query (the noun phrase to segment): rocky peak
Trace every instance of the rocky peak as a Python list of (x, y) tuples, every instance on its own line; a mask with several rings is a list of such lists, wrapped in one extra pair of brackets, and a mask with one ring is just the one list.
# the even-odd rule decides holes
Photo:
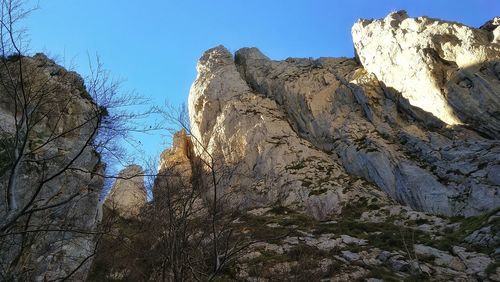
[(180, 155), (188, 159), (190, 159), (192, 152), (192, 145), (190, 136), (187, 134), (185, 129), (181, 129), (180, 131), (174, 134), (173, 139), (173, 143), (172, 150), (174, 150), (175, 154)]
[(141, 209), (147, 204), (147, 197), (144, 182), (144, 172), (141, 166), (135, 165), (130, 165), (124, 169), (119, 173), (115, 182), (111, 190), (104, 203), (106, 207), (117, 212), (121, 217), (128, 218), (135, 217), (139, 214)]
[[(207, 137), (212, 133), (206, 134), (204, 133), (211, 130), (222, 107), (221, 105), (231, 99), (243, 92), (247, 91), (248, 87), (245, 82), (241, 80), (239, 73), (236, 71), (236, 67), (233, 62), (232, 54), (223, 46), (218, 46), (206, 51), (197, 64), (198, 73), (197, 78), (191, 87), (190, 94), (188, 98), (188, 105), (189, 109), (192, 134), (201, 138), (199, 140), (204, 146), (208, 145)], [(205, 89), (210, 93), (210, 97), (206, 97), (200, 93)], [(197, 151), (204, 151), (198, 146), (202, 145), (197, 143), (193, 145)], [(229, 88), (223, 90), (219, 88), (223, 85), (227, 85)], [(201, 134), (202, 130), (204, 134)]]

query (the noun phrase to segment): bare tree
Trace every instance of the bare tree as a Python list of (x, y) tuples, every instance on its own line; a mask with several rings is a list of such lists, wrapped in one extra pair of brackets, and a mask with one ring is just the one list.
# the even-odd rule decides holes
[[(168, 230), (160, 230), (164, 234), (168, 234), (168, 238), (162, 238), (158, 241), (159, 247), (158, 251), (168, 255), (162, 257), (162, 281), (211, 281), (221, 276), (236, 259), (253, 243), (238, 232), (233, 223), (238, 217), (239, 211), (231, 208), (228, 200), (231, 194), (223, 193), (225, 184), (229, 182), (236, 172), (237, 164), (226, 164), (221, 156), (217, 156), (207, 150), (206, 145), (201, 143), (199, 137), (192, 134), (189, 125), (189, 117), (185, 106), (177, 109), (167, 105), (164, 109), (156, 108), (169, 124), (177, 125), (182, 130), (175, 135), (188, 135), (185, 155), (189, 156), (189, 170), (188, 174), (182, 163), (175, 163), (166, 164), (157, 177), (155, 185), (154, 212), (159, 214), (153, 218), (164, 222), (157, 226), (166, 226)], [(203, 152), (195, 154), (193, 146), (200, 148)]]
[[(184, 106), (178, 110), (172, 107), (156, 108), (169, 125), (177, 125), (172, 130), (174, 146), (162, 153), (159, 171), (156, 162), (149, 162), (145, 175), (154, 183), (147, 185), (152, 190), (153, 200), (136, 218), (120, 219), (113, 237), (104, 234), (105, 242), (101, 247), (102, 253), (98, 254), (91, 273), (91, 280), (122, 277), (131, 280), (176, 281), (212, 281), (228, 274), (231, 267), (253, 242), (245, 236), (234, 222), (240, 215), (240, 211), (231, 208), (228, 200), (231, 195), (222, 192), (235, 171), (234, 167), (224, 164), (223, 159), (211, 154), (209, 160), (199, 157), (193, 150), (193, 142), (198, 142), (195, 136), (190, 135), (188, 115)], [(114, 214), (107, 210), (104, 214)], [(181, 131), (174, 134), (180, 127)], [(115, 238), (116, 233), (120, 239)]]
[[(131, 121), (144, 115), (118, 109), (142, 102), (136, 95), (120, 95), (119, 83), (111, 79), (98, 59), (85, 83), (79, 76), (59, 66), (41, 54), (31, 57), (24, 56), (28, 50), (23, 31), (18, 24), (33, 9), (25, 9), (24, 0), (0, 0), (0, 138), (0, 179), (1, 191), (5, 199), (0, 206), (0, 280), (32, 280), (34, 276), (43, 277), (47, 280), (65, 280), (70, 278), (89, 262), (90, 258), (95, 254), (95, 236), (106, 232), (96, 228), (95, 210), (98, 204), (99, 192), (103, 184), (105, 166), (102, 161), (103, 157), (120, 159), (123, 155), (117, 140), (127, 137), (130, 132), (139, 129)], [(33, 265), (35, 260), (45, 256), (51, 261), (39, 262), (38, 266)], [(54, 270), (59, 267), (65, 269), (59, 273)], [(43, 265), (53, 265), (53, 269), (43, 267)]]

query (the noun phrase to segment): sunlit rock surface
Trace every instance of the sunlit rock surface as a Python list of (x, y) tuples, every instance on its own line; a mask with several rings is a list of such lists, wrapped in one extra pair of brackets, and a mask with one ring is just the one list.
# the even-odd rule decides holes
[[(184, 170), (190, 170), (190, 159), (193, 153), (193, 146), (192, 141), (190, 137), (186, 132), (187, 131), (183, 129), (178, 132), (174, 134), (173, 138), (172, 147), (167, 149), (163, 151), (160, 157), (159, 171), (170, 169), (174, 167)], [(190, 175), (190, 173), (187, 174)]]
[[(170, 197), (170, 193), (187, 193), (192, 186), (191, 185), (193, 174), (193, 165), (195, 162), (195, 155), (193, 152), (193, 141), (184, 128), (174, 134), (173, 138), (172, 147), (165, 150), (160, 154), (158, 175), (153, 186), (153, 198), (155, 199), (154, 203), (161, 205), (168, 201), (168, 200), (163, 201), (163, 199)], [(173, 191), (168, 191), (169, 188)]]
[(426, 17), (410, 18), (405, 11), (392, 13), (382, 20), (360, 20), (352, 27), (352, 35), (358, 58), (365, 69), (376, 76), (387, 87), (394, 88), (413, 105), (433, 114), (444, 122), (451, 125), (464, 123), (493, 138), (499, 138), (500, 126), (499, 110), (500, 106), (500, 82), (498, 78), (500, 58), (500, 46), (498, 42), (498, 17), (489, 22), (481, 29), (472, 28), (459, 23), (443, 21)]
[[(192, 133), (198, 135), (203, 144), (195, 144), (195, 153), (207, 158), (207, 153), (215, 159), (220, 166), (231, 166), (237, 169), (227, 185), (232, 193), (231, 197), (234, 202), (243, 207), (282, 205), (305, 211), (317, 218), (322, 218), (328, 215), (341, 212), (342, 205), (361, 195), (372, 197), (377, 194), (376, 188), (371, 184), (347, 174), (336, 158), (314, 146), (313, 142), (301, 137), (290, 121), (286, 113), (276, 100), (250, 87), (240, 74), (231, 54), (224, 47), (220, 46), (206, 52), (198, 63), (198, 77), (191, 89), (189, 100)], [(384, 196), (379, 193), (378, 197), (383, 200)]]

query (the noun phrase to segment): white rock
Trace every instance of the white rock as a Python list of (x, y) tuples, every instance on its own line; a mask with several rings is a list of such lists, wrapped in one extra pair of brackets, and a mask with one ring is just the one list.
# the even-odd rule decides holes
[(270, 208), (256, 208), (258, 209), (253, 209), (248, 211), (247, 213), (248, 213), (255, 216), (261, 216), (265, 214), (266, 213), (272, 209)]
[(348, 244), (354, 244), (362, 246), (367, 244), (367, 240), (355, 238), (348, 235), (341, 235), (341, 240), (342, 238), (343, 243)]
[[(411, 104), (431, 113), (448, 124), (469, 123), (471, 118), (478, 119), (478, 123), (490, 123), (486, 125), (480, 125), (485, 131), (498, 137), (500, 126), (500, 120), (492, 114), (500, 99), (497, 95), (476, 95), (469, 97), (468, 91), (461, 91), (447, 83), (459, 76), (457, 83), (462, 83), (465, 88), (478, 87), (478, 81), (468, 74), (476, 71), (476, 75), (482, 75), (475, 66), (500, 59), (500, 45), (490, 42), (484, 30), (476, 29), (457, 23), (438, 20), (425, 17), (411, 18), (403, 11), (390, 14), (382, 20), (360, 20), (352, 27), (352, 35), (358, 57), (366, 70), (376, 75), (386, 86), (394, 88), (402, 94)], [(498, 87), (499, 83), (490, 83), (491, 87)], [(468, 105), (470, 109), (459, 109), (463, 105)]]

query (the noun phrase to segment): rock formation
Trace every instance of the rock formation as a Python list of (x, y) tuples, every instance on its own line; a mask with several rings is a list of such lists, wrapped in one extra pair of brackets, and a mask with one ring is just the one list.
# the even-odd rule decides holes
[[(222, 46), (206, 51), (198, 63), (198, 76), (191, 89), (189, 103), (192, 132), (202, 141), (197, 150), (219, 155), (224, 163), (239, 166), (241, 176), (231, 186), (244, 190), (237, 201), (251, 207), (278, 204), (294, 208), (300, 207), (319, 218), (339, 212), (342, 206), (365, 189), (367, 195), (373, 194), (376, 186), (398, 202), (418, 210), (443, 215), (474, 215), (500, 207), (500, 183), (496, 182), (500, 157), (498, 117), (500, 106), (498, 70), (499, 46), (488, 39), (488, 31), (466, 27), (462, 25), (423, 18), (411, 19), (401, 12), (391, 14), (382, 21), (360, 21), (353, 28), (356, 49), (361, 63), (350, 58), (290, 59), (283, 61), (272, 61), (255, 48), (244, 48), (236, 52), (235, 58)], [(469, 75), (472, 84), (464, 89), (458, 76)], [(448, 42), (454, 33), (464, 44)], [(388, 48), (386, 41), (409, 46)], [(444, 48), (446, 52), (445, 61), (435, 58)], [(386, 34), (395, 37), (390, 40), (373, 34)], [(418, 101), (433, 101), (430, 108)], [(453, 69), (446, 61), (458, 61)], [(352, 186), (356, 195), (347, 195)], [(390, 61), (389, 57), (402, 61)]]
[(189, 187), (193, 171), (193, 145), (190, 137), (184, 129), (183, 129), (173, 135), (172, 147), (163, 151), (160, 157), (160, 162), (158, 170), (158, 176), (155, 180), (155, 183), (153, 187), (153, 197), (159, 199), (165, 196), (164, 191), (158, 187), (165, 187), (164, 181), (168, 181), (170, 183), (165, 186), (177, 187), (174, 189), (180, 189)]
[[(216, 160), (222, 161), (222, 166), (235, 166), (239, 168), (237, 175), (229, 185), (234, 189), (238, 189), (232, 196), (237, 205), (248, 207), (282, 205), (297, 209), (304, 209), (316, 217), (321, 218), (333, 213), (340, 213), (343, 204), (351, 199), (351, 195), (363, 194), (364, 189), (376, 194), (374, 186), (363, 181), (349, 176), (342, 167), (325, 152), (315, 147), (310, 140), (302, 138), (290, 122), (286, 113), (276, 101), (252, 89), (240, 75), (230, 53), (223, 47), (217, 47), (206, 52), (200, 60), (198, 66), (198, 76), (192, 87), (189, 98), (189, 107), (193, 134), (198, 137), (202, 144), (194, 144), (197, 152), (203, 157), (206, 149)], [(347, 192), (346, 187), (355, 188)], [(260, 61), (263, 68), (267, 63)]]
[(191, 175), (190, 169), (191, 170), (190, 160), (193, 155), (193, 147), (192, 142), (189, 135), (187, 135), (186, 130), (183, 129), (178, 132), (174, 134), (173, 138), (172, 147), (167, 149), (161, 154), (160, 158), (159, 171), (167, 170), (176, 167), (178, 170), (185, 171), (186, 175), (189, 176)]
[(138, 216), (141, 210), (147, 203), (147, 196), (144, 184), (144, 172), (141, 166), (135, 165), (131, 165), (122, 170), (118, 175), (116, 180), (104, 203), (105, 206), (109, 209), (117, 212), (121, 216), (125, 218), (129, 218)]
[[(212, 200), (214, 186), (229, 213), (239, 216), (226, 225), (243, 242), (252, 241), (223, 276), (231, 281), (345, 281), (352, 280), (375, 281), (426, 280), (495, 281), (500, 279), (500, 268), (495, 261), (500, 256), (500, 205), (499, 80), (498, 19), (491, 20), (478, 30), (460, 24), (425, 18), (409, 18), (405, 12), (396, 12), (381, 20), (359, 21), (352, 29), (356, 53), (356, 58), (335, 58), (271, 60), (255, 48), (242, 48), (232, 55), (223, 45), (207, 50), (197, 64), (198, 75), (189, 93), (190, 136), (184, 129), (174, 135), (172, 147), (161, 154), (158, 176), (155, 181), (150, 212), (161, 211), (161, 216), (183, 214), (187, 207), (171, 208), (183, 199), (189, 200), (188, 210), (202, 211)], [(134, 253), (122, 257), (120, 252), (110, 258), (99, 253), (92, 277), (97, 281), (102, 277), (153, 280), (165, 274), (164, 264), (143, 265)], [(131, 219), (121, 231), (133, 246), (143, 246), (142, 224), (135, 226)], [(169, 233), (160, 229), (159, 238), (153, 238), (150, 250), (173, 241), (161, 239)], [(200, 212), (183, 218), (182, 223), (211, 214)], [(154, 226), (170, 227), (166, 220), (156, 219)], [(117, 243), (112, 240), (101, 248), (112, 249)], [(211, 242), (208, 234), (201, 242)], [(199, 230), (191, 226), (185, 230)]]
[[(189, 109), (192, 133), (199, 143), (194, 143), (194, 154), (208, 161), (214, 160), (221, 167), (233, 167), (237, 177), (229, 177), (222, 192), (229, 193), (234, 206), (249, 211), (234, 224), (245, 229), (247, 236), (264, 242), (252, 245), (246, 255), (238, 260), (236, 278), (245, 281), (290, 279), (296, 281), (329, 277), (325, 281), (344, 281), (354, 279), (419, 279), (493, 281), (500, 279), (500, 267), (494, 262), (499, 256), (500, 236), (498, 209), (500, 205), (500, 142), (499, 112), (500, 108), (500, 52), (498, 18), (494, 19), (478, 29), (425, 17), (411, 18), (404, 12), (396, 12), (381, 20), (359, 20), (352, 29), (356, 58), (335, 58), (271, 60), (255, 48), (242, 48), (232, 55), (223, 45), (207, 50), (197, 64), (198, 75), (189, 94)], [(272, 234), (279, 236), (288, 232), (293, 234), (269, 243), (264, 241)], [(464, 216), (469, 218), (456, 221), (441, 216)]]
[(474, 29), (458, 23), (441, 21), (424, 17), (409, 18), (406, 12), (392, 13), (382, 20), (360, 20), (352, 27), (352, 34), (358, 58), (366, 71), (374, 74), (384, 85), (395, 89), (414, 106), (418, 107), (432, 114), (447, 124), (466, 124), (491, 138), (499, 139), (500, 121), (498, 113), (500, 106), (498, 72), (500, 57), (500, 46), (498, 42), (498, 18), (490, 22), (481, 29)]
[[(2, 229), (0, 260), (2, 275), (6, 273), (11, 276), (1, 278), (11, 281), (44, 281), (61, 279), (72, 273), (71, 279), (84, 281), (94, 250), (94, 237), (91, 232), (95, 231), (98, 201), (103, 179), (99, 176), (104, 170), (99, 156), (91, 145), (96, 126), (92, 119), (98, 109), (85, 89), (82, 78), (75, 73), (69, 72), (40, 53), (32, 57), (24, 57), (2, 58), (0, 97), (0, 181), (2, 199), (6, 199), (7, 186), (12, 175), (14, 201), (18, 207), (9, 209), (5, 200), (0, 201), (0, 225)], [(24, 87), (24, 102), (29, 103), (24, 118), (20, 116), (22, 104), (16, 103), (12, 92), (21, 95), (21, 89), (13, 92), (9, 85), (15, 84), (18, 78), (16, 71), (20, 64), (18, 60), (22, 60)], [(19, 140), (26, 140), (26, 146), (22, 149), (15, 142), (17, 136)], [(12, 173), (13, 161), (22, 154), (16, 170)], [(30, 123), (26, 126), (26, 117)]]

